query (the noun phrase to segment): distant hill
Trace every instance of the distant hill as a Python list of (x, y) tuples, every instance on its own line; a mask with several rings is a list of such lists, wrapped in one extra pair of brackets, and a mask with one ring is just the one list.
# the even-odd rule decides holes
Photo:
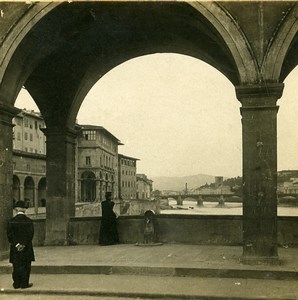
[(155, 177), (151, 178), (153, 181), (153, 189), (155, 190), (157, 189), (162, 191), (163, 190), (167, 190), (180, 191), (184, 189), (185, 189), (185, 183), (187, 183), (187, 185), (188, 189), (192, 189), (197, 188), (207, 183), (209, 184), (214, 182), (215, 180), (215, 176), (202, 174), (198, 174), (198, 175), (187, 176), (181, 177)]

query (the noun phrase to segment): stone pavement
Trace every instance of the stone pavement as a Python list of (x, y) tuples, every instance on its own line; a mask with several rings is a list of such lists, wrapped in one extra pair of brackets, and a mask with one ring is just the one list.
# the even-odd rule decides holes
[(95, 246), (35, 247), (36, 261), (32, 265), (32, 272), (31, 281), (35, 284), (31, 289), (21, 290), (14, 290), (11, 286), (11, 267), (7, 260), (0, 262), (0, 295), (52, 295), (79, 296), (83, 299), (88, 296), (107, 297), (120, 297), (150, 299), (281, 299), (298, 299), (298, 248), (279, 248), (279, 254), (282, 264), (273, 266), (267, 265), (242, 265), (239, 260), (242, 252), (242, 247), (169, 244), (153, 247), (144, 247), (126, 244), (109, 246)]

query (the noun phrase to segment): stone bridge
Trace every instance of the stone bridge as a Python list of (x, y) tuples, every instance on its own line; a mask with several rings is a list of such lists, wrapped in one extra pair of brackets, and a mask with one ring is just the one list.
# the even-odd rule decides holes
[(177, 205), (183, 205), (184, 200), (185, 201), (190, 201), (197, 202), (198, 207), (199, 206), (203, 206), (204, 201), (218, 201), (220, 205), (221, 204), (227, 201), (236, 202), (242, 202), (242, 198), (234, 195), (235, 194), (228, 193), (230, 194), (181, 194), (177, 195), (163, 196), (162, 199), (166, 199), (171, 200), (169, 199), (174, 199), (177, 201)]

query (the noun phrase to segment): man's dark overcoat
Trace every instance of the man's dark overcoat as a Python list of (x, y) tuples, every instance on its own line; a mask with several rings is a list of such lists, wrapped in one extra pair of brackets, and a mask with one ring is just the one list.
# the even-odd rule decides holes
[[(32, 241), (34, 234), (34, 228), (32, 220), (24, 214), (17, 214), (16, 216), (9, 220), (7, 228), (7, 236), (10, 243), (10, 253), (9, 262), (15, 264), (13, 263), (18, 263), (19, 260), (30, 262), (35, 260), (33, 248)], [(17, 251), (15, 246), (19, 243), (26, 246), (22, 252), (17, 252)]]

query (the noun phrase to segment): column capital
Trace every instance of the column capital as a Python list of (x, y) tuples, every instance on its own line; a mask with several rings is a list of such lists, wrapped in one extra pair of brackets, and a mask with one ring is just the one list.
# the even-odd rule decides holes
[(241, 102), (243, 107), (260, 108), (265, 108), (276, 107), (276, 101), (282, 96), (284, 87), (284, 83), (267, 83), (265, 84), (243, 85), (235, 87), (237, 99)]
[(80, 130), (67, 128), (61, 128), (55, 127), (53, 128), (41, 128), (41, 130), (45, 135), (47, 138), (47, 142), (52, 141), (58, 141), (73, 142), (74, 140), (77, 136)]
[(4, 103), (0, 101), (0, 123), (5, 125), (13, 127), (12, 123), (11, 122), (12, 118), (16, 116), (17, 114), (21, 112), (21, 109), (16, 108), (16, 107), (5, 104)]

